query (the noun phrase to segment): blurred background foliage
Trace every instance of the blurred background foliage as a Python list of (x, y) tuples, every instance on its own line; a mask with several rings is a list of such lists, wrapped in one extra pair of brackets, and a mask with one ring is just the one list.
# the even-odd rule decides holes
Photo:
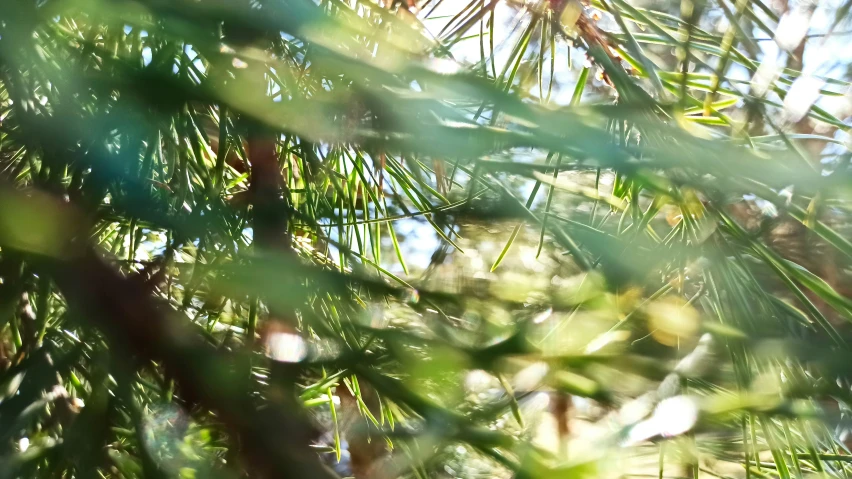
[(849, 0), (461, 0), (6, 0), (0, 17), (0, 477), (277, 477), (760, 478), (847, 477), (852, 460), (849, 417), (852, 398), (852, 241), (848, 116), (852, 115)]

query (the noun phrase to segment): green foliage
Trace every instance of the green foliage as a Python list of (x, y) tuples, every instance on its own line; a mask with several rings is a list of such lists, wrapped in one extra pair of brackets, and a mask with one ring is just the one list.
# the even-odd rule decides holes
[[(851, 112), (844, 73), (813, 77), (815, 49), (836, 44), (851, 3), (818, 7), (831, 32), (805, 36), (814, 5), (685, 0), (680, 4), (595, 0), (488, 1), (250, 0), (13, 0), (0, 11), (0, 476), (5, 477), (440, 477), (801, 477), (812, 474), (846, 477), (850, 458), (844, 440), (850, 397), (850, 176), (846, 118)], [(765, 46), (774, 35), (782, 53)]]

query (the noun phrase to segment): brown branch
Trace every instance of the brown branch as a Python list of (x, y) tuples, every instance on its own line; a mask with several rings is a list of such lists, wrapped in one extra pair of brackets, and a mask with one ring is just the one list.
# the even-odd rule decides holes
[(247, 143), (247, 159), (250, 166), (250, 191), (254, 217), (253, 227), (255, 244), (265, 250), (290, 251), (289, 221), (289, 190), (280, 169), (276, 147), (276, 134), (264, 131), (260, 127), (252, 126)]
[(270, 393), (273, 397), (260, 404), (250, 398), (242, 358), (220, 351), (207, 342), (169, 307), (150, 296), (145, 285), (122, 276), (92, 249), (70, 260), (53, 262), (52, 267), (53, 277), (73, 311), (92, 322), (107, 335), (115, 351), (126, 351), (143, 360), (158, 361), (178, 385), (181, 397), (191, 405), (197, 405), (214, 412), (241, 444), (245, 463), (255, 477), (285, 478), (290, 477), (332, 478), (336, 476), (322, 465), (317, 455), (308, 448), (314, 432), (306, 418), (301, 415), (295, 399), (286, 394)]

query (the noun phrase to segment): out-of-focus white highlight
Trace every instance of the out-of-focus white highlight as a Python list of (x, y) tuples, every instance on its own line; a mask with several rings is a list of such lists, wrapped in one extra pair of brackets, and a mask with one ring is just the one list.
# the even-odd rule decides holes
[(275, 332), (270, 334), (266, 342), (267, 351), (270, 358), (277, 361), (294, 363), (302, 361), (307, 357), (308, 349), (305, 340), (300, 336), (296, 334), (284, 332)]
[(786, 120), (792, 123), (802, 120), (819, 97), (821, 88), (823, 87), (825, 82), (818, 78), (810, 76), (801, 76), (792, 85), (784, 101), (784, 110)]
[(807, 33), (809, 28), (812, 11), (806, 8), (794, 8), (783, 15), (778, 25), (775, 36), (775, 40), (779, 47), (788, 52), (794, 51), (801, 43)]
[(635, 425), (629, 432), (625, 445), (630, 446), (655, 437), (661, 437), (666, 438), (680, 435), (690, 430), (696, 423), (698, 419), (698, 407), (694, 399), (684, 396), (676, 396), (663, 400), (658, 404), (650, 418)]

